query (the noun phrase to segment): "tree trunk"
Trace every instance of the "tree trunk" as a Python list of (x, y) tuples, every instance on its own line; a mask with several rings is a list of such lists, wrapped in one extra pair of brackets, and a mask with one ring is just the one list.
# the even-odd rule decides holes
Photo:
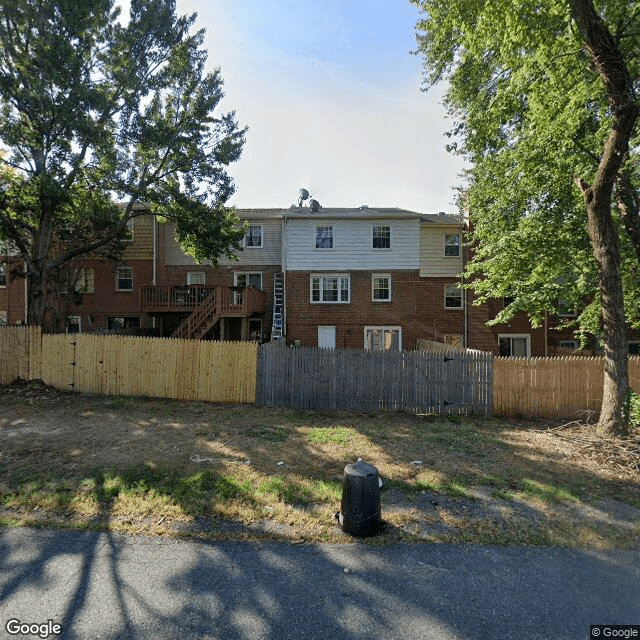
[(569, 0), (572, 16), (583, 36), (586, 51), (605, 86), (613, 116), (611, 131), (605, 143), (593, 184), (589, 185), (579, 178), (573, 178), (583, 193), (587, 214), (589, 235), (597, 265), (605, 352), (603, 398), (599, 424), (601, 431), (615, 435), (628, 435), (629, 403), (628, 356), (627, 349), (622, 281), (620, 273), (620, 252), (618, 232), (611, 215), (611, 206), (614, 184), (628, 152), (638, 116), (638, 106), (626, 63), (616, 42), (596, 11), (592, 0)]
[(611, 215), (610, 199), (594, 197), (593, 188), (588, 188), (584, 191), (588, 221), (588, 230), (597, 265), (601, 307), (604, 349), (604, 374), (603, 397), (599, 422), (599, 429), (605, 433), (621, 436), (628, 434), (629, 396), (628, 355), (622, 281), (620, 273), (620, 254), (618, 232)]

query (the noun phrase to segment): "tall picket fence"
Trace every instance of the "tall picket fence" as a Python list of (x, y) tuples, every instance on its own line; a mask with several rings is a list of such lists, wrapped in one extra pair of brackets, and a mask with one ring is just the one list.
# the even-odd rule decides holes
[(39, 327), (21, 326), (0, 327), (0, 384), (7, 384), (18, 378), (29, 380), (39, 379), (41, 375), (41, 331)]
[[(54, 388), (109, 395), (131, 395), (231, 403), (255, 403), (257, 344), (245, 342), (203, 342), (122, 336), (73, 334), (37, 335), (39, 348), (35, 348), (35, 339), (29, 342), (21, 332), (22, 328), (11, 327), (0, 330), (0, 352), (3, 364), (0, 368), (1, 382), (7, 383), (18, 377), (29, 380), (39, 378)], [(35, 367), (27, 366), (31, 356)]]
[[(552, 358), (494, 358), (494, 414), (506, 416), (569, 417), (579, 417), (580, 412), (587, 411), (599, 413), (601, 407), (603, 386), (603, 357), (556, 357)], [(629, 358), (629, 373), (631, 389), (640, 394), (640, 357), (633, 356)]]

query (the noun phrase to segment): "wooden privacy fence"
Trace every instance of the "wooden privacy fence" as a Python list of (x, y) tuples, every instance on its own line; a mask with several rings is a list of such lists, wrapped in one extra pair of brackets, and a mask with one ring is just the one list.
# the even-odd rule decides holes
[[(494, 411), (495, 415), (512, 416), (522, 415), (553, 418), (575, 416), (582, 411), (591, 411), (598, 414), (601, 409), (603, 385), (603, 357), (558, 357), (554, 358), (494, 358)], [(634, 356), (629, 358), (629, 373), (631, 389), (640, 394), (640, 357)]]
[(0, 384), (7, 384), (18, 378), (26, 380), (32, 380), (41, 378), (41, 331), (39, 327), (25, 326), (17, 326), (13, 327), (0, 327)]
[(368, 411), (389, 410), (401, 410), (418, 413), (465, 413), (474, 412), (490, 414), (492, 406), (492, 355), (481, 353), (385, 352), (350, 350), (334, 350), (296, 347), (266, 346), (259, 350), (256, 403), (269, 406), (283, 406), (301, 409), (334, 409)]
[(132, 395), (233, 403), (255, 403), (256, 361), (257, 343), (209, 342), (85, 334), (40, 335), (40, 329), (29, 327), (13, 327), (0, 329), (0, 382), (7, 383), (18, 377), (29, 380), (40, 378), (47, 384), (60, 389), (111, 395)]
[[(56, 388), (112, 395), (135, 395), (216, 402), (250, 403), (306, 409), (401, 410), (412, 412), (456, 413), (477, 412), (508, 416), (525, 415), (554, 418), (569, 418), (581, 411), (599, 412), (602, 399), (603, 359), (579, 357), (535, 358), (494, 358), (490, 354), (472, 353), (413, 352), (387, 353), (287, 347), (249, 343), (209, 342), (84, 334), (42, 335), (38, 327), (1, 327), (0, 332), (0, 385), (18, 378), (29, 380), (39, 379)], [(629, 357), (629, 373), (632, 390), (640, 394), (640, 356)]]

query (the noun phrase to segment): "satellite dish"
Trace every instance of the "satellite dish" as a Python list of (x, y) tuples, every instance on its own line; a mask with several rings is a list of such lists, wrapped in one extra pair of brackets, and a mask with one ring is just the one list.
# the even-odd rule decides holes
[(312, 212), (317, 212), (321, 207), (320, 203), (316, 200), (312, 198), (309, 202), (309, 206)]
[(301, 188), (299, 192), (299, 197), (301, 201), (303, 201), (309, 198), (309, 193), (307, 189), (303, 188)]

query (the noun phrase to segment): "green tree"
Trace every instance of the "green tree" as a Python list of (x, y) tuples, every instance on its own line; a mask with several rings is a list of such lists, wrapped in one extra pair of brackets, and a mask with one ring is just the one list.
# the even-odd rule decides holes
[(528, 311), (534, 324), (539, 324), (546, 314), (558, 311), (560, 302), (582, 309), (577, 321), (577, 331), (602, 335), (605, 361), (604, 395), (600, 418), (601, 430), (622, 435), (627, 432), (629, 390), (625, 321), (636, 327), (640, 325), (638, 279), (640, 255), (639, 178), (636, 93), (640, 83), (640, 3), (636, 0), (604, 0), (595, 7), (592, 0), (511, 1), (507, 0), (411, 0), (424, 12), (417, 26), (418, 47), (425, 60), (425, 88), (444, 80), (449, 82), (444, 104), (454, 121), (449, 149), (469, 159), (467, 203), (473, 225), (475, 254), (466, 271), (480, 303), (490, 298), (508, 296), (514, 301), (494, 320), (501, 323), (519, 311)]
[(206, 52), (202, 49), (203, 31), (193, 31), (195, 16), (177, 17), (174, 0), (131, 0), (130, 16), (124, 21), (113, 0), (13, 0), (0, 4), (0, 145), (7, 153), (0, 156), (0, 237), (8, 238), (22, 256), (29, 285), (28, 323), (43, 324), (52, 275), (63, 265), (89, 253), (115, 244), (125, 236), (128, 221), (143, 212), (136, 204), (145, 203), (153, 214), (175, 221), (177, 240), (196, 260), (211, 259), (237, 251), (242, 235), (232, 209), (224, 205), (235, 189), (225, 167), (240, 157), (246, 129), (239, 129), (234, 113), (213, 115), (223, 95), (220, 71), (205, 72)]

